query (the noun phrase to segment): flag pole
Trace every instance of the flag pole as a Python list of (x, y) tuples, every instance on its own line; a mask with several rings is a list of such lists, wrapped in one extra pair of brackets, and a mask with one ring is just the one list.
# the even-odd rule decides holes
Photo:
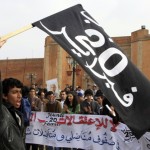
[(28, 25), (19, 29), (15, 31), (5, 35), (1, 37), (0, 36), (0, 41), (3, 41), (8, 39), (19, 34), (28, 30), (34, 27), (33, 26), (31, 23), (30, 25)]

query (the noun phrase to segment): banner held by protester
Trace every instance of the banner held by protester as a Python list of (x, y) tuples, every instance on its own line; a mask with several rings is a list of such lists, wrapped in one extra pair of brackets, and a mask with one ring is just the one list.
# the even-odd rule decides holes
[(30, 126), (27, 127), (26, 134), (26, 143), (30, 143), (60, 147), (77, 148), (96, 150), (98, 149), (101, 150), (107, 149), (108, 150), (117, 150), (121, 149), (126, 150), (133, 149), (148, 150), (150, 147), (150, 133), (148, 132), (141, 137), (140, 140), (137, 140), (128, 127), (124, 123), (113, 124), (112, 118), (108, 116), (102, 115), (94, 115), (72, 114), (65, 114), (45, 112), (32, 112)]

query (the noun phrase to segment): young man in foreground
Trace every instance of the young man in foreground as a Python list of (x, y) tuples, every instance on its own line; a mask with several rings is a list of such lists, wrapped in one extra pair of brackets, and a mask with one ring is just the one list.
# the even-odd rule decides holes
[[(2, 85), (0, 89), (2, 90), (1, 95), (2, 93), (0, 100), (0, 150), (25, 150), (25, 145), (23, 139), (23, 131), (24, 129), (22, 115), (17, 109), (20, 107), (21, 103), (22, 94), (21, 88), (22, 90), (23, 85), (19, 80), (12, 78), (7, 78), (2, 81)], [(2, 98), (3, 96), (3, 100)]]

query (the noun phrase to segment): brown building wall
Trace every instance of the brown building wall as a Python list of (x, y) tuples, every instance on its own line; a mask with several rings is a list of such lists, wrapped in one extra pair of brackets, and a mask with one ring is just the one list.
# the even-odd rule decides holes
[(126, 36), (122, 37), (112, 37), (114, 41), (120, 48), (129, 59), (131, 59), (131, 37), (129, 36)]
[[(48, 36), (45, 41), (45, 48), (44, 71), (44, 81), (50, 80), (56, 78), (57, 78), (58, 82), (58, 88), (60, 89), (64, 89), (68, 83), (68, 85), (72, 85), (72, 74), (70, 75), (67, 74), (67, 71), (72, 71), (72, 66), (69, 66), (69, 65), (67, 61), (67, 56), (68, 56), (67, 52), (63, 49), (49, 36)], [(82, 71), (80, 71), (78, 75), (76, 71), (75, 80), (75, 85), (79, 85), (81, 86), (82, 81), (83, 69)]]
[(134, 64), (140, 69), (143, 74), (145, 74), (148, 79), (150, 79), (150, 69), (149, 65), (150, 57), (150, 36), (148, 30), (144, 28), (145, 29), (141, 29), (137, 31), (131, 33), (131, 45), (132, 43), (131, 47), (132, 49), (131, 53), (132, 51), (131, 59)]
[(36, 79), (34, 80), (33, 78), (33, 82), (36, 83), (38, 83), (40, 86), (43, 82), (43, 58), (38, 58), (40, 59), (14, 59), (0, 60), (0, 68), (2, 76), (2, 79), (11, 77), (16, 78), (22, 81), (25, 85), (30, 86), (31, 82), (31, 79), (30, 81), (29, 76), (31, 73), (36, 74)]

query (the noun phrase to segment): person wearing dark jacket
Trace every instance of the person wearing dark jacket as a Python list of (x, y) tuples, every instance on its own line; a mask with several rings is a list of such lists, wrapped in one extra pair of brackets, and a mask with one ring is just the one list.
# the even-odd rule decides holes
[[(23, 86), (23, 85), (19, 80), (12, 78), (7, 78), (2, 81), (1, 88), (0, 88), (2, 91), (1, 90), (0, 107), (0, 150), (25, 150), (25, 144), (23, 140), (23, 136), (24, 124), (22, 115), (17, 109), (20, 107), (21, 103), (22, 93), (21, 95), (21, 90)], [(3, 96), (3, 100), (2, 98)]]
[(99, 106), (97, 102), (93, 99), (93, 91), (91, 89), (87, 89), (84, 94), (85, 98), (85, 99), (80, 105), (81, 110), (80, 108), (81, 115), (82, 114), (91, 114), (98, 115), (99, 113)]
[(95, 99), (98, 103), (99, 107), (99, 114), (102, 115), (107, 115), (111, 117), (113, 121), (114, 124), (118, 124), (119, 120), (119, 116), (115, 109), (114, 108), (104, 95), (101, 90), (98, 90), (95, 95)]

